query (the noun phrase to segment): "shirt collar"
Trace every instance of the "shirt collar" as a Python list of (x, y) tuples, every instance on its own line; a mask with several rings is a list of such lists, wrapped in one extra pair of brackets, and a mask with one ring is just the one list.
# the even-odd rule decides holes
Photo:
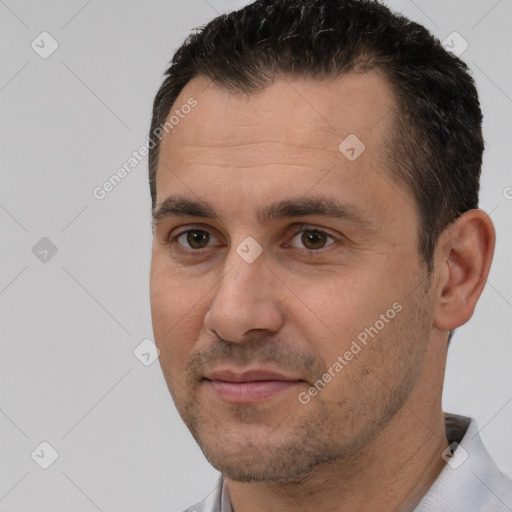
[(500, 471), (491, 458), (481, 440), (476, 422), (472, 418), (445, 413), (445, 421), (447, 437), (451, 445), (441, 454), (447, 463), (436, 480), (424, 496), (414, 512), (432, 512), (440, 510), (447, 510), (455, 512), (471, 510), (488, 511), (501, 511), (512, 510), (512, 482)]

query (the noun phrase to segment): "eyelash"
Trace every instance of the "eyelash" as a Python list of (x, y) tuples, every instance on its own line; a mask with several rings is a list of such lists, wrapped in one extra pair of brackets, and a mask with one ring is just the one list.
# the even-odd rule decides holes
[[(292, 240), (300, 234), (306, 232), (318, 233), (326, 236), (331, 242), (318, 249), (299, 248), (299, 250), (312, 254), (319, 252), (333, 244), (341, 241), (327, 232), (317, 228), (302, 225), (294, 230), (291, 238)], [(180, 251), (192, 254), (197, 254), (204, 250), (214, 246), (209, 246), (199, 249), (195, 249), (181, 245), (178, 241), (180, 237), (194, 231), (207, 233), (208, 235), (213, 236), (207, 229), (197, 228), (189, 229), (180, 232), (173, 236), (169, 236), (169, 242), (173, 247), (178, 246)]]

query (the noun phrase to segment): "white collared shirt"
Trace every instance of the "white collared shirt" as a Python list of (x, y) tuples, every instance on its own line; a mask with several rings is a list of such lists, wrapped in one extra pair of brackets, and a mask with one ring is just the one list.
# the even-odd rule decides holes
[[(413, 512), (512, 512), (512, 480), (501, 472), (489, 455), (480, 438), (476, 423), (472, 418), (445, 413), (445, 428), (452, 451), (448, 449), (443, 453), (447, 463), (436, 480)], [(184, 512), (233, 512), (227, 488), (224, 478), (220, 475), (217, 488), (204, 500)]]

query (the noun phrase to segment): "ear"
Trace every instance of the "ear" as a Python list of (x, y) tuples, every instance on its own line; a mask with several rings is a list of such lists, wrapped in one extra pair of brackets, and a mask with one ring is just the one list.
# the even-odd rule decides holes
[(495, 230), (489, 215), (480, 209), (474, 209), (466, 212), (449, 225), (441, 235), (437, 244), (434, 259), (434, 267), (436, 290), (434, 318), (434, 327), (447, 331), (452, 330), (467, 322), (473, 314), (474, 309), (483, 289), (487, 279), (493, 256), (495, 244)]

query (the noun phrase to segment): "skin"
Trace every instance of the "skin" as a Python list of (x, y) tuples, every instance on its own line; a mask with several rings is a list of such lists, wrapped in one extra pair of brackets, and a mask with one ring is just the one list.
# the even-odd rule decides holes
[[(220, 89), (200, 76), (185, 86), (173, 109), (194, 96), (199, 105), (163, 138), (157, 174), (157, 210), (170, 195), (208, 203), (218, 218), (166, 213), (155, 218), (150, 287), (153, 327), (163, 373), (178, 411), (211, 464), (225, 475), (234, 512), (306, 510), (412, 511), (446, 464), (440, 455), (447, 446), (441, 400), (449, 331), (469, 320), (486, 280), (494, 248), (494, 226), (482, 210), (466, 212), (442, 233), (435, 250), (433, 275), (429, 275), (418, 249), (418, 215), (412, 194), (385, 169), (382, 151), (392, 128), (393, 93), (383, 78), (371, 72), (363, 75), (349, 74), (335, 80), (319, 81), (280, 78), (257, 94), (247, 96)], [(299, 381), (262, 402), (233, 404), (223, 401), (203, 376), (222, 366), (241, 371), (258, 367), (276, 371)], [(326, 196), (348, 206), (352, 215), (340, 217), (316, 214), (260, 220), (258, 210), (276, 202)], [(353, 341), (398, 302), (400, 309), (346, 364), (306, 405), (297, 400), (351, 347)], [(337, 147), (350, 134), (355, 134), (367, 147), (355, 161), (349, 161)], [(236, 251), (249, 235), (262, 247), (262, 253), (250, 264)], [(191, 239), (182, 233), (195, 230)]]

